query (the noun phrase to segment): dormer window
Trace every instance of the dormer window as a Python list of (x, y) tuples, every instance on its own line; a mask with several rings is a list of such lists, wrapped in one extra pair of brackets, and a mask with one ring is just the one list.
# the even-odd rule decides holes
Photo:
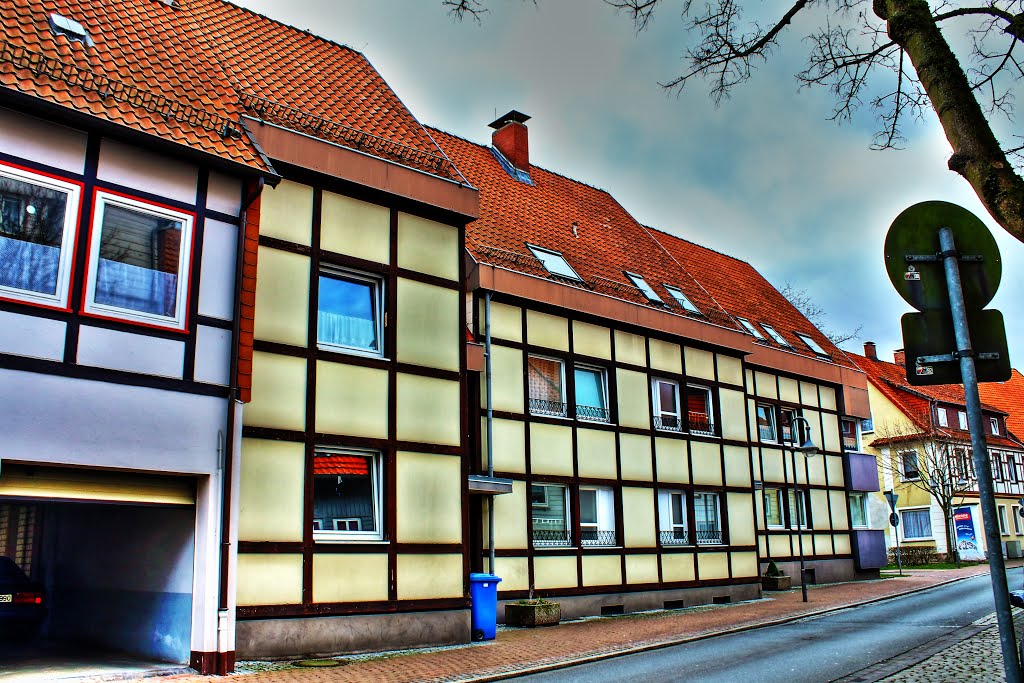
[(552, 275), (573, 280), (582, 282), (582, 279), (559, 252), (549, 250), (527, 244), (527, 246), (532, 253), (541, 263), (546, 270)]
[(637, 274), (629, 272), (624, 272), (627, 277), (643, 294), (647, 298), (649, 302), (656, 303), (664, 303), (658, 295), (644, 279), (643, 277)]
[(62, 35), (73, 41), (77, 41), (82, 43), (88, 47), (92, 47), (94, 43), (89, 34), (82, 24), (75, 20), (56, 13), (51, 13), (48, 19), (50, 27), (54, 34)]
[(787, 347), (792, 347), (772, 326), (762, 322), (761, 326), (770, 337), (779, 345)]
[(817, 342), (807, 335), (797, 332), (796, 336), (803, 342), (817, 355), (825, 357), (830, 356)]
[(737, 319), (740, 323), (746, 330), (750, 334), (759, 340), (764, 340), (765, 338), (763, 334), (748, 320), (739, 316)]
[(680, 288), (669, 285), (664, 285), (665, 288), (675, 301), (685, 310), (692, 313), (700, 314), (701, 312), (682, 291)]

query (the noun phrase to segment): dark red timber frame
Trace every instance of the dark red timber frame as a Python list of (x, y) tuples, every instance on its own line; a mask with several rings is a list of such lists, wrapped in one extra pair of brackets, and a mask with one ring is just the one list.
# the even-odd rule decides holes
[[(237, 619), (391, 613), (468, 608), (469, 497), (464, 477), (468, 474), (467, 379), (464, 324), (467, 304), (461, 288), (465, 278), (465, 264), (460, 247), (458, 280), (452, 280), (398, 267), (398, 213), (417, 215), (458, 228), (458, 245), (465, 244), (465, 218), (449, 212), (275, 161), (275, 167), (285, 178), (314, 188), (312, 238), (309, 246), (261, 235), (258, 246), (310, 257), (308, 346), (302, 347), (256, 339), (253, 350), (305, 359), (306, 365), (305, 428), (303, 432), (244, 425), (243, 437), (294, 442), (304, 445), (306, 474), (303, 509), (303, 540), (299, 542), (239, 541), (239, 554), (301, 554), (303, 559), (302, 603), (237, 607)], [(360, 448), (380, 452), (383, 469), (383, 527), (386, 545), (354, 541), (318, 542), (313, 540), (313, 459), (317, 446)], [(397, 543), (396, 454), (398, 450), (460, 457), (462, 544)], [(384, 352), (381, 358), (356, 355), (318, 349), (316, 339), (319, 269), (324, 263), (379, 277), (383, 280), (387, 324), (384, 329)], [(458, 291), (460, 325), (454, 343), (459, 343), (459, 371), (443, 370), (398, 362), (395, 355), (398, 323), (396, 286), (399, 277)], [(388, 437), (383, 439), (315, 432), (316, 363), (318, 359), (388, 371)], [(396, 389), (398, 372), (460, 382), (460, 446), (452, 446), (397, 440), (397, 400)], [(320, 248), (322, 194), (325, 190), (389, 208), (389, 262), (385, 265)], [(316, 604), (313, 600), (312, 568), (314, 553), (384, 553), (388, 553), (388, 600)], [(396, 580), (398, 554), (461, 554), (464, 574), (462, 598), (398, 600)]]
[[(759, 584), (759, 577), (733, 578), (731, 561), (727, 579), (700, 579), (697, 555), (705, 553), (757, 552), (757, 545), (741, 546), (729, 545), (729, 514), (725, 493), (752, 494), (753, 480), (744, 486), (725, 485), (725, 446), (739, 446), (749, 451), (748, 441), (654, 430), (652, 409), (647, 430), (618, 425), (618, 400), (615, 373), (616, 368), (644, 373), (649, 395), (652, 377), (671, 379), (680, 383), (680, 405), (685, 405), (687, 383), (700, 385), (711, 389), (715, 424), (721, 435), (721, 406), (718, 396), (719, 387), (744, 392), (744, 387), (719, 380), (717, 360), (714, 380), (687, 376), (685, 361), (685, 346), (738, 357), (737, 352), (720, 348), (700, 341), (659, 334), (654, 330), (612, 322), (606, 319), (505, 294), (492, 293), (492, 302), (520, 307), (521, 342), (496, 337), (492, 329), (492, 345), (521, 351), (523, 366), (523, 414), (494, 410), (494, 418), (524, 422), (525, 473), (496, 471), (495, 476), (521, 481), (528, 487), (534, 483), (566, 485), (572, 508), (572, 533), (575, 546), (570, 548), (534, 548), (532, 544), (532, 521), (527, 497), (526, 509), (527, 547), (523, 549), (495, 549), (496, 557), (527, 558), (529, 585), (535, 585), (534, 558), (549, 556), (574, 556), (577, 560), (577, 585), (573, 587), (533, 590), (534, 595), (544, 597), (640, 592), (686, 588)], [(686, 442), (690, 484), (669, 484), (670, 489), (687, 495), (687, 523), (693, 539), (694, 493), (719, 493), (723, 545), (662, 546), (659, 538), (653, 548), (584, 547), (579, 542), (579, 485), (597, 485), (613, 489), (616, 532), (619, 545), (624, 539), (621, 487), (625, 486), (653, 489), (655, 535), (659, 525), (658, 489), (655, 438), (675, 439)], [(528, 356), (533, 354), (559, 359), (565, 364), (567, 419), (529, 414)], [(572, 428), (573, 476), (533, 475), (529, 427), (530, 423), (544, 423)], [(574, 382), (572, 368), (576, 363), (605, 368), (607, 377), (610, 421), (606, 423), (574, 420)], [(653, 339), (658, 339), (679, 345), (682, 374), (650, 369), (650, 343), (645, 343), (647, 367), (615, 361), (615, 330)], [(615, 437), (617, 475), (614, 480), (580, 476), (576, 431), (577, 427), (613, 432)], [(528, 344), (527, 310), (552, 314), (568, 320), (569, 352)], [(648, 435), (651, 440), (652, 481), (623, 479), (620, 434)], [(723, 480), (722, 486), (693, 486), (693, 463), (689, 444), (696, 441), (718, 444)], [(573, 325), (575, 321), (598, 325), (609, 330), (612, 360), (579, 354), (574, 351)], [(583, 556), (620, 555), (622, 583), (612, 585), (584, 586), (582, 582)], [(657, 583), (626, 584), (626, 555), (655, 555), (659, 557)], [(661, 557), (678, 553), (694, 555), (694, 581), (663, 582)], [(481, 330), (483, 322), (483, 293), (475, 292), (473, 317), (476, 330)], [(500, 599), (517, 599), (529, 596), (529, 590), (499, 590)], [(476, 401), (471, 408), (470, 424), (477, 424), (486, 416)], [(483, 517), (474, 518), (474, 539), (482, 538)], [(482, 444), (478, 428), (474, 435), (474, 453), (480, 454)], [(482, 555), (474, 551), (473, 568), (482, 568)], [(476, 472), (483, 471), (476, 456), (472, 461)], [(756, 526), (756, 515), (752, 515), (749, 523)], [(481, 539), (481, 552), (486, 555)]]
[[(822, 415), (831, 414), (836, 416), (838, 444), (842, 447), (841, 420), (844, 416), (842, 410), (842, 387), (829, 384), (824, 385), (835, 390), (837, 410), (820, 408), (821, 383), (770, 368), (749, 365), (744, 370), (751, 370), (751, 384), (744, 397), (748, 407), (751, 402), (775, 406), (777, 423), (780, 419), (782, 409), (793, 409), (799, 416), (805, 407), (818, 412), (818, 432), (824, 436), (825, 430)], [(802, 531), (805, 537), (826, 534), (830, 535), (831, 554), (815, 555), (814, 548), (804, 544), (804, 561), (852, 560), (852, 553), (837, 553), (834, 535), (851, 535), (849, 524), (847, 529), (835, 529), (832, 495), (827, 497), (828, 514), (826, 520), (815, 518), (809, 508), (806, 512), (808, 528), (801, 530), (787, 527), (768, 529), (766, 521), (757, 527), (757, 538), (764, 541), (764, 553), (759, 553), (759, 561), (798, 561), (798, 532)], [(797, 381), (800, 403), (762, 397), (757, 394), (758, 372), (771, 374), (776, 396), (781, 396), (781, 377)], [(791, 463), (791, 450), (780, 443), (764, 443), (752, 432), (749, 419), (747, 426), (753, 468), (755, 461), (763, 479), (764, 450), (782, 450), (786, 471)], [(845, 486), (809, 484), (809, 467), (807, 458), (797, 455), (798, 486), (801, 491), (842, 491), (847, 499)], [(842, 462), (844, 451), (826, 451), (820, 442), (815, 458), (823, 458), (825, 482), (829, 480), (829, 459), (824, 456), (840, 456), (839, 471), (843, 475)], [(788, 555), (772, 555), (770, 537), (787, 536), (790, 550)], [(784, 481), (762, 481), (762, 486), (787, 490), (793, 488), (794, 482), (788, 479)], [(806, 384), (813, 385), (817, 407), (803, 405)], [(760, 503), (762, 519), (766, 520), (766, 506), (763, 497)], [(781, 434), (781, 423), (777, 427)]]
[[(109, 139), (92, 130), (87, 135), (83, 174), (78, 174), (5, 153), (0, 150), (0, 163), (82, 186), (82, 191), (73, 245), (74, 251), (70, 276), (71, 293), (68, 310), (10, 299), (0, 299), (0, 310), (66, 322), (64, 353), (62, 362), (0, 353), (0, 367), (10, 369), (226, 398), (229, 392), (228, 387), (196, 382), (194, 374), (197, 329), (199, 325), (227, 330), (232, 330), (232, 321), (198, 315), (198, 301), (205, 223), (208, 218), (239, 227), (239, 217), (207, 209), (210, 167), (192, 162), (197, 168), (196, 204), (174, 200), (139, 189), (105, 181), (97, 177), (102, 139)], [(89, 231), (96, 191), (103, 191), (192, 215), (194, 219), (187, 292), (184, 330), (150, 325), (111, 317), (83, 313)], [(94, 327), (139, 335), (185, 342), (183, 378), (179, 379), (81, 365), (77, 362), (79, 331), (82, 324)], [(146, 178), (139, 177), (140, 185)]]

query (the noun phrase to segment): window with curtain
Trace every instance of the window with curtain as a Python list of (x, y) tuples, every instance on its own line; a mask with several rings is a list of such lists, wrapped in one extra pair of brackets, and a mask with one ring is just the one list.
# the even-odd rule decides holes
[(616, 546), (614, 504), (614, 495), (612, 489), (605, 487), (581, 486), (579, 490), (581, 542), (585, 546)]
[[(809, 492), (805, 490), (801, 490), (798, 495), (795, 490), (789, 489), (787, 493), (789, 512), (790, 527), (795, 528), (809, 528), (808, 520), (809, 502)], [(796, 522), (799, 518), (799, 523)]]
[(863, 493), (849, 493), (850, 520), (851, 526), (856, 527), (867, 527), (866, 495)]
[(531, 414), (559, 417), (566, 417), (566, 408), (564, 378), (564, 367), (561, 360), (530, 355), (528, 359), (528, 377), (529, 407)]
[(686, 545), (689, 541), (686, 512), (686, 498), (684, 492), (663, 490), (658, 492), (659, 520), (659, 539), (662, 545)]
[(567, 488), (561, 485), (533, 484), (531, 490), (532, 539), (534, 547), (566, 547), (571, 545)]
[(775, 410), (774, 406), (766, 404), (758, 404), (756, 408), (756, 415), (759, 437), (763, 441), (776, 441), (777, 437), (775, 415)]
[(694, 493), (694, 506), (696, 538), (698, 544), (722, 544), (723, 540), (718, 493)]
[(380, 454), (375, 452), (319, 449), (314, 453), (313, 470), (313, 519), (314, 539), (319, 541), (362, 540), (378, 540), (382, 539)]
[(917, 510), (904, 510), (900, 511), (904, 539), (911, 539), (932, 538), (932, 533), (930, 515), (928, 509), (919, 509)]
[(574, 373), (576, 412), (577, 419), (604, 422), (609, 421), (610, 416), (607, 404), (607, 398), (606, 375), (603, 369), (584, 366), (575, 366)]
[(764, 491), (765, 518), (767, 527), (783, 527), (784, 523), (781, 490), (777, 488), (765, 488)]
[(383, 284), (379, 279), (348, 273), (325, 271), (319, 275), (318, 295), (317, 342), (321, 345), (338, 347), (342, 350), (356, 351), (378, 355), (383, 355), (383, 328), (382, 324)]
[(652, 382), (652, 397), (654, 409), (654, 423), (656, 429), (675, 431), (681, 431), (683, 427), (682, 417), (680, 413), (679, 384), (674, 381), (655, 378)]
[(715, 427), (713, 419), (711, 392), (707, 387), (688, 385), (686, 389), (687, 393), (687, 407), (689, 431), (696, 434), (709, 435), (715, 435)]
[(907, 451), (899, 454), (902, 471), (902, 478), (905, 480), (914, 480), (920, 478), (920, 473), (918, 455), (917, 451)]

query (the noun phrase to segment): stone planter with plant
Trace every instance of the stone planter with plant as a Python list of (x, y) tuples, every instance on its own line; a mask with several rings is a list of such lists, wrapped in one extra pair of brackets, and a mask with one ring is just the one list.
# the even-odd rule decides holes
[(536, 599), (526, 599), (515, 602), (505, 603), (505, 623), (510, 626), (533, 627), (555, 625), (560, 622), (560, 604), (546, 600), (542, 598)]
[(765, 572), (761, 577), (762, 589), (766, 591), (778, 591), (789, 590), (792, 584), (792, 580), (790, 576), (786, 575), (779, 569), (774, 561), (770, 561)]

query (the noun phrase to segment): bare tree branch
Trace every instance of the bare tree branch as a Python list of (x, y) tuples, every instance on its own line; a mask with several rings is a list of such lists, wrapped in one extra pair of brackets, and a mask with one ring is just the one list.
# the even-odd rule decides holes
[(813, 325), (837, 346), (849, 341), (859, 338), (862, 329), (862, 325), (851, 331), (838, 331), (832, 330), (824, 325), (827, 314), (824, 308), (817, 304), (805, 288), (797, 288), (787, 280), (780, 291), (804, 316)]

